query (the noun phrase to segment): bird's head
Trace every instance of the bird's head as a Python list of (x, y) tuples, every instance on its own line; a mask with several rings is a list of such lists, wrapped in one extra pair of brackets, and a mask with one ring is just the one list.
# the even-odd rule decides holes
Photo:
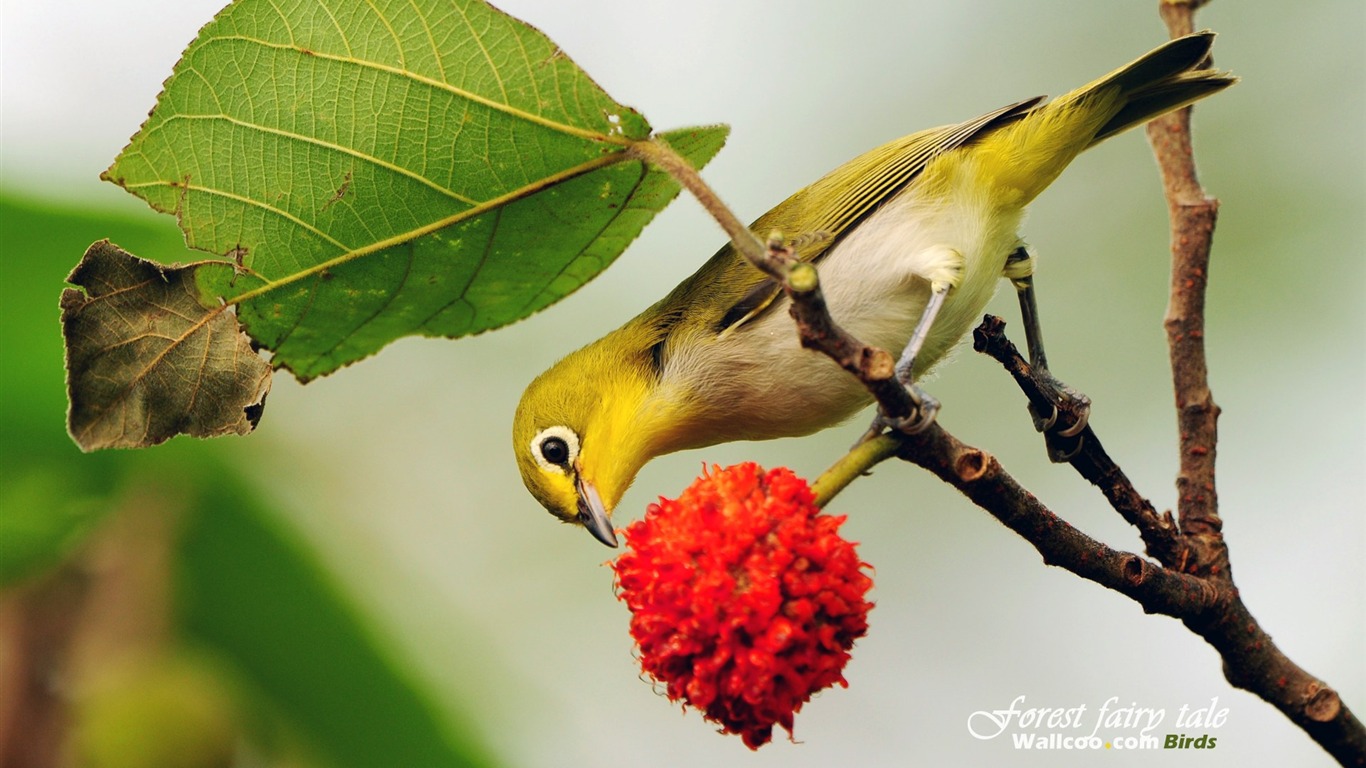
[(654, 403), (658, 387), (658, 374), (651, 369), (649, 350), (628, 343), (621, 330), (557, 362), (528, 386), (517, 409), (513, 429), (514, 448), (523, 481), (533, 496), (560, 521), (583, 526), (602, 543), (615, 548), (617, 541), (609, 515), (644, 464), (661, 452), (659, 425), (668, 423)]

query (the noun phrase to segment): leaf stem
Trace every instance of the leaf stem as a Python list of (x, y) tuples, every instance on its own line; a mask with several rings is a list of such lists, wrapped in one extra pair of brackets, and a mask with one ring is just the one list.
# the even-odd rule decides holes
[(817, 506), (823, 507), (854, 480), (879, 463), (896, 455), (901, 442), (891, 434), (885, 434), (870, 440), (864, 441), (855, 446), (817, 478), (811, 486), (815, 494)]
[(786, 280), (786, 271), (769, 261), (767, 245), (747, 227), (720, 198), (690, 163), (662, 141), (652, 138), (645, 141), (633, 142), (626, 153), (652, 165), (667, 173), (691, 193), (727, 234), (736, 250), (755, 266), (779, 281)]

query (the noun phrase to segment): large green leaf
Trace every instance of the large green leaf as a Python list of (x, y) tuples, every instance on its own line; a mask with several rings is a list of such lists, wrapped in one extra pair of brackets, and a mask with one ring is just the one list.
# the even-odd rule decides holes
[[(567, 295), (607, 266), (678, 191), (677, 183), (628, 152), (634, 142), (650, 140), (651, 127), (637, 112), (613, 101), (544, 34), (478, 0), (319, 0), (288, 3), (237, 0), (203, 29), (174, 70), (152, 114), (104, 176), (177, 218), (190, 245), (219, 257), (195, 267), (206, 313), (231, 304), (253, 339), (273, 352), (272, 363), (306, 380), (362, 358), (404, 335), (461, 336), (513, 322)], [(670, 132), (660, 137), (696, 166), (710, 160), (725, 140), (724, 126)]]
[(186, 522), (178, 551), (176, 580), (179, 626), (190, 638), (219, 652), (302, 732), (331, 765), (347, 768), (452, 768), (495, 765), (493, 759), (456, 712), (444, 712), (429, 687), (404, 666), (394, 647), (318, 562), (316, 554), (249, 489), (227, 472), (205, 472), (203, 466), (183, 473), (202, 484), (198, 510)]

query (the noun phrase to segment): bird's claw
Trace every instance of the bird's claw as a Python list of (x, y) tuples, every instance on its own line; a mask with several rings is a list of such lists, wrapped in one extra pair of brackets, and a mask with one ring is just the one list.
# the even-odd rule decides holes
[(910, 434), (916, 434), (925, 430), (935, 422), (940, 408), (940, 402), (931, 396), (918, 386), (913, 384), (908, 386), (908, 390), (915, 404), (915, 410), (909, 415), (904, 417), (892, 418), (879, 413), (879, 418), (886, 427)]
[(855, 447), (876, 437), (888, 430), (900, 431), (905, 434), (912, 435), (922, 432), (935, 422), (940, 406), (940, 402), (913, 383), (906, 387), (915, 407), (911, 414), (903, 417), (890, 417), (880, 408), (869, 427), (856, 443)]
[(1091, 405), (1089, 397), (1060, 381), (1045, 370), (1036, 372), (1036, 379), (1043, 393), (1050, 403), (1050, 411), (1045, 417), (1031, 404), (1028, 408), (1036, 430), (1044, 434), (1050, 459), (1056, 463), (1064, 463), (1075, 457), (1082, 447), (1083, 440), (1081, 436), (1088, 424)]

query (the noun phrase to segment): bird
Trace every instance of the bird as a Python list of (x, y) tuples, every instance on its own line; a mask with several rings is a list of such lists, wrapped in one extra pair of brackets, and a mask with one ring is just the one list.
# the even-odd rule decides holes
[[(1014, 103), (964, 122), (913, 133), (861, 154), (788, 197), (750, 225), (755, 233), (788, 233), (796, 257), (814, 264), (834, 320), (865, 344), (904, 351), (897, 371), (910, 387), (958, 343), (1005, 278), (1017, 287), (1032, 351), (1042, 364), (1042, 340), (1032, 323), (1034, 252), (1017, 233), (1027, 205), (1058, 177), (1076, 155), (1110, 137), (1231, 86), (1238, 78), (1211, 68), (1212, 31), (1174, 38), (1115, 71), (1048, 102), (1041, 96)], [(780, 286), (727, 244), (666, 296), (614, 331), (560, 359), (527, 386), (513, 418), (513, 446), (520, 473), (529, 493), (557, 519), (583, 527), (603, 545), (618, 546), (610, 515), (642, 467), (656, 456), (728, 442), (806, 435), (843, 422), (871, 402), (864, 386), (826, 357), (801, 346)]]

